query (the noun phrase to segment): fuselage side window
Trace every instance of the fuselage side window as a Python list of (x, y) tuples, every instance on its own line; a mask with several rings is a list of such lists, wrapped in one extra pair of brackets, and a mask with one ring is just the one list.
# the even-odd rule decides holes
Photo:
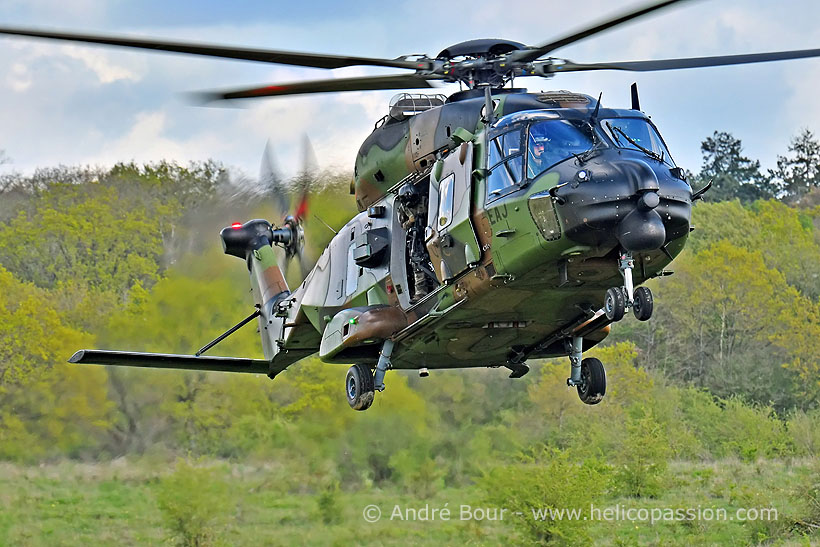
[(348, 253), (348, 257), (345, 287), (345, 294), (349, 297), (357, 290), (358, 284), (358, 266), (355, 262), (354, 258), (355, 242), (351, 242)]
[(454, 202), (454, 190), (455, 174), (450, 174), (440, 182), (439, 193), (440, 197), (439, 202), (439, 211), (436, 229), (441, 230), (445, 228), (452, 222)]

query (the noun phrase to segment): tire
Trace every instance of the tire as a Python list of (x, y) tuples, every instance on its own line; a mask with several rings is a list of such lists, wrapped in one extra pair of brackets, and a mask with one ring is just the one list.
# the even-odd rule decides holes
[(363, 411), (368, 409), (373, 404), (375, 387), (373, 374), (368, 366), (363, 364), (357, 364), (350, 367), (346, 376), (345, 383), (345, 389), (349, 406), (354, 410)]
[(581, 383), (577, 386), (577, 390), (580, 400), (586, 404), (591, 405), (598, 404), (603, 398), (606, 392), (606, 376), (605, 369), (601, 361), (596, 358), (587, 358), (582, 360), (581, 367)]
[(638, 320), (642, 321), (646, 321), (651, 318), (653, 311), (653, 297), (649, 288), (645, 287), (638, 287), (634, 293), (633, 313)]
[(623, 289), (614, 287), (607, 290), (606, 293), (604, 305), (604, 310), (607, 317), (611, 322), (620, 321), (624, 316), (626, 309), (626, 304)]

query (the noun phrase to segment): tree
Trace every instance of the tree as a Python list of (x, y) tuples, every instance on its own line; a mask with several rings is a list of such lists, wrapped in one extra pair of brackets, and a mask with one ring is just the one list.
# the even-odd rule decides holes
[[(653, 321), (659, 333), (649, 353), (653, 359), (642, 364), (660, 367), (668, 377), (708, 388), (718, 396), (743, 395), (752, 401), (763, 403), (773, 402), (780, 409), (794, 405), (796, 392), (791, 388), (796, 375), (809, 376), (816, 359), (811, 359), (812, 351), (819, 351), (812, 338), (816, 324), (811, 313), (818, 305), (789, 285), (781, 272), (766, 266), (762, 251), (749, 251), (722, 240), (697, 254), (680, 257), (676, 263), (676, 274), (658, 286), (656, 299), (664, 302)], [(819, 390), (806, 388), (803, 398), (810, 407)], [(787, 369), (780, 366), (785, 363), (791, 364)]]
[(812, 189), (820, 187), (820, 144), (808, 128), (804, 128), (790, 143), (788, 150), (793, 156), (777, 156), (777, 169), (769, 170), (770, 176), (774, 178), (784, 194), (784, 197), (790, 201), (797, 202), (803, 197), (810, 193)]
[(94, 344), (92, 337), (69, 326), (53, 306), (53, 298), (50, 292), (19, 281), (0, 266), (0, 458), (28, 460), (55, 455), (81, 455), (96, 451), (96, 439), (100, 438), (109, 425), (111, 405), (107, 400), (106, 385), (107, 377), (105, 369), (98, 367), (91, 368), (69, 365), (64, 362), (75, 350)]
[(702, 142), (701, 149), (703, 156), (703, 162), (701, 170), (696, 179), (703, 185), (712, 180), (713, 186), (707, 195), (714, 201), (737, 199), (746, 202), (774, 197), (774, 190), (769, 179), (760, 172), (760, 161), (750, 159), (742, 155), (742, 147), (741, 140), (736, 138), (731, 133), (714, 131), (713, 135)]

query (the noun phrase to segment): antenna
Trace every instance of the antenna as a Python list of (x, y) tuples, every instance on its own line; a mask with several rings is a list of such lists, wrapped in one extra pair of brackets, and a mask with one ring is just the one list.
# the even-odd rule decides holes
[(638, 91), (637, 83), (632, 83), (631, 88), (631, 109), (633, 110), (640, 111), (640, 105)]
[(590, 120), (594, 123), (597, 119), (597, 118), (601, 104), (602, 94), (602, 92), (600, 92), (598, 100), (596, 106), (593, 112), (590, 117)]

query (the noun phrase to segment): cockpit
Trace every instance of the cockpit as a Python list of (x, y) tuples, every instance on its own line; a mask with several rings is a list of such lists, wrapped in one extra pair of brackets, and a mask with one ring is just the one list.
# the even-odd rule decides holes
[(671, 167), (675, 167), (672, 157), (658, 132), (649, 120), (643, 117), (602, 117), (593, 121), (590, 116), (562, 117), (555, 112), (543, 111), (517, 112), (500, 121), (490, 134), (487, 166), (489, 170), (487, 189), (487, 202), (491, 201), (515, 191), (538, 177), (549, 169), (571, 158), (587, 160), (601, 150), (609, 148), (636, 150)]

